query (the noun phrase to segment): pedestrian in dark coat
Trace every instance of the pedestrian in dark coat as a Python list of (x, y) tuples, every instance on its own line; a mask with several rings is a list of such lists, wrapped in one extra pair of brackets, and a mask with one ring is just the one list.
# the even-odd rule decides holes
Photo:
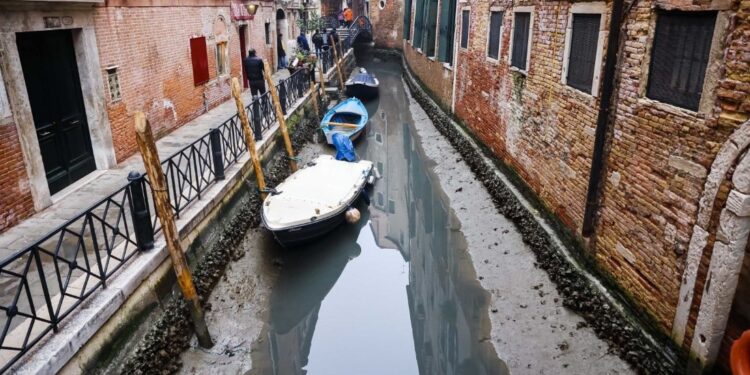
[(263, 60), (256, 56), (256, 52), (254, 49), (250, 49), (247, 56), (243, 62), (243, 64), (249, 83), (252, 95), (263, 95), (266, 91), (264, 76), (264, 67)]
[(297, 38), (297, 44), (300, 49), (308, 53), (310, 52), (310, 49), (309, 44), (305, 35), (303, 31), (301, 31), (299, 36)]
[(286, 53), (283, 47), (282, 34), (278, 34), (277, 39), (277, 44), (278, 64), (278, 68), (281, 69), (286, 68), (287, 64), (287, 60)]
[(321, 54), (323, 44), (324, 44), (322, 35), (320, 34), (319, 30), (316, 30), (312, 37), (312, 41), (314, 45), (316, 53), (316, 56), (320, 56)]

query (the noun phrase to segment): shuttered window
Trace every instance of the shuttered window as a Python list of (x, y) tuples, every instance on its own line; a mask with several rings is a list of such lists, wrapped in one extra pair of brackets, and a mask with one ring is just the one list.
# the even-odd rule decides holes
[(601, 14), (574, 14), (572, 18), (572, 31), (569, 54), (568, 68), (566, 81), (568, 85), (587, 93), (591, 93), (596, 62), (596, 57), (598, 45), (598, 37), (601, 19)]
[(514, 23), (512, 49), (511, 65), (525, 71), (527, 68), (527, 56), (528, 54), (531, 13), (525, 12), (517, 12), (514, 16)]
[(438, 0), (427, 0), (426, 20), (422, 23), (426, 28), (426, 35), (422, 47), (423, 52), (428, 56), (435, 56), (435, 47), (437, 27), (438, 7)]
[(438, 60), (451, 64), (452, 63), (454, 43), (455, 25), (456, 0), (442, 0), (441, 2), (439, 34), (440, 36), (438, 44), (439, 48), (438, 53)]
[(414, 30), (412, 42), (415, 47), (421, 48), (423, 31), (423, 23), (424, 5), (427, 0), (417, 0), (414, 20)]
[(209, 80), (209, 72), (207, 50), (205, 37), (199, 37), (190, 39), (190, 47), (194, 81), (194, 85), (197, 86), (206, 82)]
[(692, 110), (698, 110), (710, 51), (716, 17), (716, 12), (685, 12), (663, 11), (658, 13), (654, 40), (647, 95), (650, 98)]
[(403, 37), (404, 39), (409, 40), (410, 40), (411, 30), (411, 15), (412, 1), (410, 0), (405, 0), (404, 19), (404, 24), (403, 31), (404, 29)]
[(497, 11), (492, 11), (490, 14), (490, 22), (487, 53), (490, 58), (498, 60), (499, 56), (499, 52), (502, 25), (503, 12)]
[(461, 48), (468, 48), (469, 26), (470, 21), (469, 16), (469, 10), (462, 10), (461, 27)]

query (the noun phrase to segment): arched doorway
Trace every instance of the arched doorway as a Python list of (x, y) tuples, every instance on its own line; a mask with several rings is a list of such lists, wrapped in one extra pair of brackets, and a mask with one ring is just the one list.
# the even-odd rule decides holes
[[(728, 343), (726, 339), (728, 323), (732, 331), (750, 328), (741, 326), (750, 316), (748, 309), (734, 300), (738, 290), (747, 290), (748, 275), (742, 273), (750, 229), (750, 136), (750, 121), (743, 124), (732, 134), (719, 151), (712, 165), (699, 202), (699, 209), (689, 246), (673, 328), (673, 337), (678, 343), (682, 343), (687, 331), (694, 299), (694, 292), (702, 259), (710, 254), (709, 265), (704, 277), (696, 320), (692, 336), (688, 344), (693, 355), (704, 365), (710, 365), (715, 362), (724, 342), (725, 348)], [(729, 194), (717, 202), (717, 196), (721, 186), (728, 186)], [(711, 225), (715, 205), (720, 207), (717, 225)], [(734, 320), (730, 322), (730, 314)]]

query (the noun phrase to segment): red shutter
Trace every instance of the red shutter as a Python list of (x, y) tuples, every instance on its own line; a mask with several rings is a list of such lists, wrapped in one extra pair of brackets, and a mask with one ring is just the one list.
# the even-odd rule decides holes
[(209, 81), (209, 72), (206, 42), (205, 37), (190, 38), (190, 46), (194, 80), (195, 87)]

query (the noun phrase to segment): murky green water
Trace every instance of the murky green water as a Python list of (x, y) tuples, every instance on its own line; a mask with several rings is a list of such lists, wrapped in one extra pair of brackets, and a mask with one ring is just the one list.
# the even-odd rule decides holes
[(367, 104), (370, 117), (367, 134), (356, 145), (358, 156), (374, 162), (382, 176), (370, 192), (371, 206), (360, 206), (363, 218), (355, 225), (345, 224), (321, 240), (301, 248), (283, 250), (269, 242), (267, 251), (278, 259), (280, 270), (270, 301), (267, 334), (254, 345), (253, 374), (507, 374), (506, 365), (497, 357), (489, 340), (488, 293), (479, 285), (459, 226), (435, 180), (414, 136), (414, 130), (398, 62), (376, 60), (365, 51), (358, 51), (358, 60), (381, 80), (380, 99)]

